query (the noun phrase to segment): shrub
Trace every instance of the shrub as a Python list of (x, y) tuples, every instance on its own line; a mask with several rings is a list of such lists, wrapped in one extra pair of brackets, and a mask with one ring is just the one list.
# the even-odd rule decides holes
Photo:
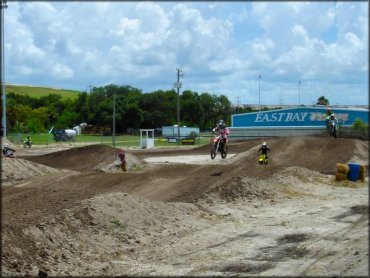
[(365, 136), (367, 134), (368, 128), (368, 124), (364, 123), (360, 118), (356, 118), (353, 124), (352, 128), (359, 133), (361, 134), (359, 135)]

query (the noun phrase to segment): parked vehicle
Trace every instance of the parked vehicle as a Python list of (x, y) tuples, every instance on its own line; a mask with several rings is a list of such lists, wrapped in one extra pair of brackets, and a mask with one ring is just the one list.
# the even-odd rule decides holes
[(76, 140), (77, 132), (76, 130), (70, 129), (65, 129), (63, 130), (56, 130), (52, 131), (54, 139), (57, 142), (63, 141), (64, 142), (71, 141), (75, 141)]

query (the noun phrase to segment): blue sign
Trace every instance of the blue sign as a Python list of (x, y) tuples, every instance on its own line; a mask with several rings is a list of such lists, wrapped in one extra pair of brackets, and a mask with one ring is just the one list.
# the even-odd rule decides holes
[[(278, 109), (279, 110), (262, 111), (250, 113), (238, 114), (232, 115), (232, 127), (267, 127), (306, 126), (325, 126), (325, 118), (326, 108), (318, 107), (296, 107), (298, 108)], [(354, 122), (358, 117), (364, 122), (368, 124), (369, 113), (369, 109), (331, 108), (339, 122), (344, 125), (352, 126)]]

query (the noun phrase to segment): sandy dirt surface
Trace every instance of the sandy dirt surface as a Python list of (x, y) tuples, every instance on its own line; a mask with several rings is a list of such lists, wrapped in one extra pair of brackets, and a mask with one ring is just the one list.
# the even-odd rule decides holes
[[(128, 149), (126, 153), (128, 172), (123, 173), (118, 166), (116, 157), (118, 149), (102, 145), (35, 146), (30, 149), (17, 148), (17, 159), (2, 158), (2, 276), (112, 276), (116, 275), (145, 276), (369, 276), (369, 233), (368, 141), (346, 138), (310, 137), (269, 138), (268, 143), (272, 150), (269, 165), (257, 165), (257, 152), (262, 140), (230, 141), (227, 159), (221, 159), (219, 154), (213, 161), (210, 157), (210, 146), (182, 148)], [(366, 181), (335, 181), (336, 163), (357, 163), (366, 166)]]

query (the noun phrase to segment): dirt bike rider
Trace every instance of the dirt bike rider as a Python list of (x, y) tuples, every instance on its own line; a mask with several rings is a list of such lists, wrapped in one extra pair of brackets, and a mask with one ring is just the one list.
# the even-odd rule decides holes
[(227, 139), (230, 132), (228, 128), (226, 126), (224, 121), (223, 120), (219, 120), (219, 121), (215, 128), (213, 128), (212, 132), (218, 132), (218, 136), (223, 140), (221, 141), (222, 145), (223, 146), (227, 144)]
[(330, 132), (333, 132), (332, 128), (334, 127), (335, 126), (333, 125), (338, 123), (338, 120), (336, 119), (334, 114), (331, 114), (328, 121), (328, 128)]
[(263, 142), (262, 146), (260, 147), (258, 151), (258, 155), (261, 154), (265, 155), (265, 159), (268, 159), (268, 153), (272, 151), (271, 150), (267, 145), (266, 142)]
[(4, 157), (9, 157), (14, 158), (15, 156), (15, 150), (10, 148), (9, 147), (8, 143), (5, 143), (3, 147), (3, 148), (2, 152)]
[(329, 130), (331, 123), (331, 122), (333, 119), (336, 123), (337, 122), (337, 118), (336, 120), (335, 115), (333, 111), (329, 108), (327, 108), (327, 111), (325, 115), (324, 115), (326, 122), (327, 127)]
[(24, 140), (23, 144), (26, 146), (26, 145), (29, 146), (30, 146), (32, 142), (31, 141), (30, 136), (26, 136), (28, 137)]
[(126, 164), (125, 153), (125, 152), (122, 148), (118, 154), (118, 158), (120, 159), (120, 166), (123, 172), (127, 172)]

